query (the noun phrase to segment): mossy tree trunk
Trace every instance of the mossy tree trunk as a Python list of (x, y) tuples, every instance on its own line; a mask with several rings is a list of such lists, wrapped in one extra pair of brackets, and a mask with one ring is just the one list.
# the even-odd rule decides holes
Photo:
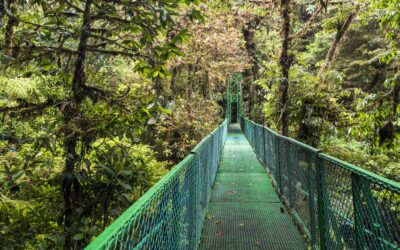
[(290, 40), (290, 32), (291, 28), (290, 23), (290, 0), (281, 0), (280, 8), (281, 13), (282, 25), (282, 45), (279, 64), (281, 71), (281, 78), (280, 83), (279, 94), (281, 113), (281, 133), (284, 135), (288, 135), (289, 121), (290, 108), (289, 89), (289, 74), (290, 68), (292, 64), (292, 59), (289, 54)]
[[(84, 98), (85, 84), (86, 77), (85, 74), (85, 62), (87, 54), (87, 50), (90, 28), (91, 28), (90, 11), (93, 0), (86, 0), (84, 11), (82, 18), (81, 34), (80, 35), (78, 48), (75, 63), (72, 84), (72, 99), (64, 105), (63, 109), (65, 130), (64, 129), (65, 166), (63, 174), (62, 189), (64, 200), (64, 223), (67, 228), (72, 226), (77, 219), (75, 205), (80, 206), (79, 201), (83, 199), (83, 195), (79, 181), (75, 173), (75, 166), (79, 159), (79, 155), (76, 150), (78, 145), (79, 137), (76, 133), (72, 124), (74, 120), (80, 117), (79, 106), (82, 102)], [(71, 236), (67, 236), (64, 249), (71, 249), (73, 243)]]

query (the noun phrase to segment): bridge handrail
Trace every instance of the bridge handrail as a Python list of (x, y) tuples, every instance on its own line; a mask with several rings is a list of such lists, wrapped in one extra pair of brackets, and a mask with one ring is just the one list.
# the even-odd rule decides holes
[(264, 165), (276, 186), (282, 200), (289, 208), (295, 220), (304, 233), (313, 248), (326, 249), (400, 249), (400, 183), (388, 179), (323, 153), (319, 150), (285, 136), (279, 134), (268, 128), (242, 117), (241, 122), (242, 128), (260, 160)]
[(168, 173), (99, 235), (85, 250), (102, 249), (195, 249), (198, 245), (206, 208), (210, 198), (211, 189), (216, 173), (227, 132), (228, 123), (226, 119), (222, 124), (196, 146), (189, 155), (180, 162)]

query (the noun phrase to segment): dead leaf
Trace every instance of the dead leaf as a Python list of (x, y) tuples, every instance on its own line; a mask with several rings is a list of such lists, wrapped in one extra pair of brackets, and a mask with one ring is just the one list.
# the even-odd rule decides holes
[(224, 221), (223, 220), (219, 220), (214, 222), (216, 224), (224, 224)]
[(217, 238), (218, 237), (224, 236), (224, 233), (220, 231), (219, 230), (216, 234)]
[(227, 191), (226, 194), (231, 195), (235, 194), (238, 192), (236, 191)]

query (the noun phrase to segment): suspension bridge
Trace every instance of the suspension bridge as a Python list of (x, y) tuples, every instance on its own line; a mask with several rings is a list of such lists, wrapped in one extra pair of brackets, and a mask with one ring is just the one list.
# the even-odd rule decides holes
[(287, 137), (281, 135), (268, 128), (244, 118), (241, 97), (241, 77), (237, 75), (228, 80), (226, 118), (223, 123), (197, 145), (188, 156), (184, 159), (117, 219), (86, 248), (87, 250), (100, 249), (400, 249), (400, 184), (325, 154), (319, 150)]

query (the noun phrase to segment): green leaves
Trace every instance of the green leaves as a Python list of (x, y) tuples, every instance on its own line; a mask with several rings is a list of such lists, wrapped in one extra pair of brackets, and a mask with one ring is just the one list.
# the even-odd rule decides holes
[(400, 37), (399, 33), (400, 25), (400, 0), (373, 0), (371, 6), (371, 16), (374, 17), (377, 13), (381, 25), (381, 29), (385, 31), (387, 40), (390, 41), (392, 47), (390, 53), (382, 57), (382, 61), (389, 64), (393, 60), (398, 60), (400, 52)]
[[(162, 107), (155, 99), (152, 86), (153, 79), (168, 78), (168, 61), (178, 56), (183, 56), (181, 49), (190, 36), (187, 29), (189, 17), (181, 14), (191, 10), (190, 20), (202, 19), (202, 15), (195, 5), (199, 4), (199, 0), (97, 1), (90, 6), (88, 1), (80, 0), (65, 1), (57, 0), (52, 2), (35, 0), (31, 1), (8, 1), (19, 5), (12, 10), (19, 20), (13, 28), (14, 32), (4, 33), (4, 38), (11, 34), (9, 41), (12, 51), (7, 51), (7, 56), (1, 56), (0, 98), (0, 109), (5, 110), (0, 128), (0, 184), (2, 193), (11, 201), (0, 202), (0, 227), (7, 241), (1, 245), (6, 248), (51, 249), (63, 249), (67, 239), (69, 245), (80, 249), (167, 172), (166, 163), (157, 161), (152, 149), (142, 144), (146, 135), (146, 122), (151, 118), (158, 121), (171, 111)], [(72, 180), (71, 192), (67, 192), (66, 183)], [(2, 19), (7, 23), (11, 19), (7, 17)], [(85, 16), (90, 18), (90, 22), (85, 22)], [(67, 202), (71, 206), (66, 209)]]
[(115, 171), (112, 167), (106, 165), (101, 163), (101, 165), (100, 163), (97, 167), (105, 172), (103, 172), (103, 173), (108, 175), (112, 177), (115, 177), (116, 172)]
[(161, 24), (163, 27), (167, 27), (169, 24), (173, 23), (173, 18), (172, 20), (171, 14), (167, 9), (163, 8), (159, 11), (159, 16)]
[(48, 59), (47, 58), (43, 58), (40, 62), (40, 68), (42, 71), (46, 71), (44, 72), (50, 71), (50, 70), (53, 66), (52, 62)]
[(18, 180), (24, 173), (24, 170), (16, 170), (10, 173), (11, 175), (12, 181), (14, 181), (14, 182)]
[(193, 9), (189, 15), (189, 19), (192, 21), (198, 20), (203, 21), (204, 19), (204, 17), (200, 11), (201, 10), (195, 9)]
[[(113, 140), (108, 140), (104, 142), (98, 142), (93, 145), (96, 149), (89, 156), (95, 166), (96, 171), (93, 175), (104, 184), (103, 188), (108, 192), (112, 193), (114, 202), (119, 201), (117, 208), (124, 208), (128, 206), (139, 197), (143, 192), (149, 188), (166, 172), (165, 167), (165, 163), (156, 161), (152, 152), (148, 146), (142, 145), (134, 145), (124, 138), (123, 139), (113, 138)], [(140, 191), (138, 196), (138, 188)]]
[(172, 38), (170, 43), (173, 44), (181, 43), (185, 41), (190, 40), (188, 39), (192, 36), (190, 36), (189, 31), (188, 29), (184, 29), (180, 30), (178, 34), (174, 35), (174, 37)]
[(155, 78), (159, 78), (157, 77), (163, 78), (169, 75), (169, 73), (164, 65), (156, 65), (152, 67), (147, 63), (145, 62), (141, 62), (137, 64), (136, 63), (135, 70), (139, 72), (146, 77), (154, 79)]
[(78, 233), (74, 235), (73, 238), (75, 241), (79, 241), (83, 239), (84, 239), (84, 234), (80, 233)]
[(389, 51), (383, 55), (380, 59), (381, 62), (388, 64), (395, 60), (399, 60), (397, 59), (400, 58), (400, 50), (391, 50), (393, 51)]

